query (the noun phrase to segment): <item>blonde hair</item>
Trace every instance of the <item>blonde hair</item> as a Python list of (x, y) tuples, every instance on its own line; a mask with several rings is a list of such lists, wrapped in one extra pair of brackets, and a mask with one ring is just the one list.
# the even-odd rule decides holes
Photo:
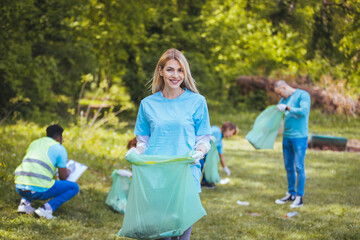
[(155, 69), (154, 74), (152, 80), (152, 93), (155, 93), (164, 89), (165, 84), (163, 79), (160, 75), (160, 68), (163, 69), (166, 64), (169, 60), (177, 60), (181, 66), (184, 72), (185, 77), (183, 82), (181, 83), (180, 87), (182, 88), (186, 88), (191, 91), (195, 93), (199, 93), (197, 89), (195, 84), (195, 80), (192, 78), (189, 65), (185, 57), (179, 50), (171, 48), (173, 49), (171, 49), (166, 50), (160, 58)]

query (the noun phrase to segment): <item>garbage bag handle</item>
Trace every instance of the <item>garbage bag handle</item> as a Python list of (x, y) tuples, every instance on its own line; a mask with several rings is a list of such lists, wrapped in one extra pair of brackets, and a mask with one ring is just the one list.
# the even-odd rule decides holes
[(192, 158), (190, 155), (189, 157), (185, 157), (173, 159), (161, 161), (153, 161), (137, 162), (131, 162), (132, 164), (137, 165), (150, 165), (166, 163), (175, 162), (184, 162), (193, 163), (195, 160), (195, 158)]

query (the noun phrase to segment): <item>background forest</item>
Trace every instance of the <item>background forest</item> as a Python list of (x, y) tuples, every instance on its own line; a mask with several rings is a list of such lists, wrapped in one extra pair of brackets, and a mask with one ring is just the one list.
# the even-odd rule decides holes
[(356, 102), (359, 96), (360, 86), (360, 1), (356, 0), (220, 0), (170, 0), (127, 1), (123, 0), (92, 0), (70, 1), (23, 0), (19, 1), (3, 0), (0, 5), (0, 120), (24, 118), (44, 122), (58, 118), (70, 120), (82, 110), (89, 115), (96, 115), (97, 110), (106, 109), (105, 113), (116, 115), (121, 112), (136, 112), (136, 107), (142, 98), (150, 94), (149, 82), (158, 59), (167, 48), (176, 48), (182, 51), (189, 60), (192, 72), (201, 93), (206, 96), (210, 108), (263, 109), (269, 102), (263, 90), (248, 92), (244, 98), (235, 90), (236, 80), (239, 76), (262, 76), (274, 79), (283, 79), (301, 84), (315, 84), (325, 89), (332, 87), (344, 95), (352, 97)]

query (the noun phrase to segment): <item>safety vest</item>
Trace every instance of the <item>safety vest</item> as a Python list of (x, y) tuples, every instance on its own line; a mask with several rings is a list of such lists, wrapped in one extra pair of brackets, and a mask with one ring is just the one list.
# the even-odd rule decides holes
[(46, 188), (50, 188), (54, 185), (55, 181), (53, 178), (56, 169), (53, 165), (51, 161), (48, 156), (48, 149), (52, 146), (59, 143), (53, 139), (49, 137), (44, 137), (39, 139), (32, 142), (26, 151), (26, 154), (22, 162), (16, 169), (14, 173), (15, 175), (15, 184), (18, 184), (36, 186)]

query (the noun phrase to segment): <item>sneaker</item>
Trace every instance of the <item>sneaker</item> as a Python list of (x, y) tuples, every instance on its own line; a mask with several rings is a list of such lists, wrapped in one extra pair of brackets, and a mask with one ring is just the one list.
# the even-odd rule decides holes
[(290, 206), (292, 208), (302, 207), (303, 205), (302, 197), (300, 196), (296, 196), (296, 198)]
[(54, 212), (51, 210), (47, 210), (43, 207), (39, 207), (39, 208), (35, 210), (35, 214), (39, 216), (40, 217), (46, 217), (44, 218), (50, 219), (57, 218), (51, 214)]
[(274, 202), (277, 204), (285, 204), (286, 202), (293, 201), (295, 200), (295, 196), (290, 194), (287, 192), (285, 197), (281, 198), (282, 199), (278, 199)]
[(214, 189), (215, 188), (215, 184), (213, 184), (206, 182), (204, 182), (200, 185), (203, 187), (210, 189)]
[(22, 200), (21, 199), (20, 206), (19, 204), (17, 212), (20, 213), (30, 214), (34, 213), (34, 209), (35, 210), (31, 205), (31, 203), (25, 200), (26, 201)]

